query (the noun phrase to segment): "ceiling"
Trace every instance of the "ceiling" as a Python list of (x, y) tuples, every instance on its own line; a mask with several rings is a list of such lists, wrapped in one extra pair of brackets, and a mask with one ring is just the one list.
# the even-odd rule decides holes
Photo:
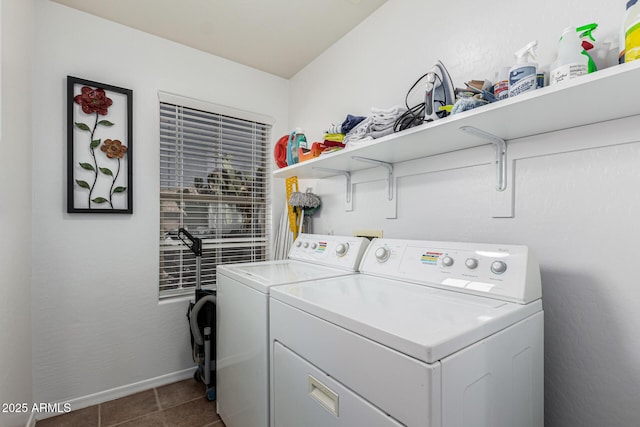
[(203, 51), (285, 78), (289, 79), (388, 0), (108, 0), (52, 0), (58, 3)]

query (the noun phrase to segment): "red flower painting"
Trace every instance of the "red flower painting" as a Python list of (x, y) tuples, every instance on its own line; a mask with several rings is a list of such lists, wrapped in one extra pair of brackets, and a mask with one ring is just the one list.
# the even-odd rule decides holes
[[(127, 147), (119, 140), (105, 139), (103, 143), (96, 135), (99, 126), (110, 127), (115, 124), (108, 120), (99, 120), (99, 115), (106, 116), (113, 102), (106, 94), (104, 89), (83, 86), (80, 93), (73, 98), (75, 103), (80, 105), (84, 114), (95, 115), (95, 120), (92, 128), (85, 123), (75, 122), (76, 128), (89, 133), (89, 152), (93, 163), (79, 162), (79, 166), (84, 170), (92, 172), (93, 178), (91, 183), (79, 179), (75, 180), (79, 187), (89, 190), (88, 197), (88, 205), (90, 210), (93, 203), (98, 205), (107, 204), (113, 209), (113, 195), (117, 193), (125, 193), (126, 187), (116, 185), (121, 169), (121, 160), (127, 152)], [(111, 181), (108, 197), (94, 197), (93, 193), (99, 178), (100, 173), (108, 177)], [(115, 173), (108, 167), (101, 167), (96, 156), (96, 149), (98, 145), (107, 158), (103, 161), (112, 162), (115, 158), (117, 168)]]
[(97, 113), (101, 115), (107, 115), (108, 111), (108, 107), (112, 105), (113, 101), (107, 97), (105, 91), (100, 88), (95, 89), (85, 86), (81, 90), (81, 94), (74, 97), (74, 102), (81, 106), (84, 113), (89, 114)]

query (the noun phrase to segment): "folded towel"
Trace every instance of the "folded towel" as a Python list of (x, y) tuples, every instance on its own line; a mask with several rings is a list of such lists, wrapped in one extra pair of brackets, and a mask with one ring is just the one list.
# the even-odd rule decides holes
[(324, 132), (330, 134), (347, 134), (356, 126), (361, 122), (367, 118), (364, 116), (357, 116), (348, 114), (342, 124), (333, 124)]
[(327, 133), (326, 135), (325, 133), (324, 139), (325, 141), (329, 141), (342, 142), (344, 139), (345, 135), (341, 133)]
[(374, 140), (372, 136), (366, 136), (366, 137), (359, 139), (355, 140), (351, 140), (347, 142), (345, 150), (346, 149), (352, 149), (370, 142)]
[(406, 112), (406, 107), (402, 106), (396, 106), (384, 109), (373, 107), (371, 109), (371, 113), (375, 120), (379, 120), (394, 119)]
[(394, 129), (393, 126), (392, 126), (382, 130), (372, 130), (369, 134), (372, 138), (376, 139), (394, 133)]
[(370, 116), (362, 121), (349, 132), (345, 136), (343, 143), (348, 141), (361, 139), (367, 136), (368, 131), (369, 132), (370, 128), (373, 123), (373, 120)]
[(363, 116), (356, 116), (349, 114), (348, 114), (344, 121), (341, 125), (341, 133), (347, 134), (348, 133), (356, 126), (364, 120), (367, 118)]
[(343, 133), (341, 125), (331, 124), (327, 130), (325, 130), (325, 133), (330, 134), (339, 134)]

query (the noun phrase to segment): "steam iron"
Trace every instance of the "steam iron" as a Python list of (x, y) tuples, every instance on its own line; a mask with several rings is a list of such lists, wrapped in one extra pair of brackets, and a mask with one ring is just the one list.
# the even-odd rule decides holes
[(442, 62), (438, 60), (426, 77), (427, 81), (425, 99), (425, 121), (431, 121), (448, 116), (449, 112), (445, 110), (441, 110), (441, 107), (452, 106), (455, 102), (455, 90), (450, 76)]

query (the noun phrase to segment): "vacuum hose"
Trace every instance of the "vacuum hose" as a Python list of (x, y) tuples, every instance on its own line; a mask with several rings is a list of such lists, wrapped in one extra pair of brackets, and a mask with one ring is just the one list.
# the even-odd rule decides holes
[(195, 343), (199, 345), (203, 345), (204, 341), (198, 325), (198, 320), (197, 320), (199, 312), (206, 303), (209, 302), (216, 304), (216, 295), (206, 295), (197, 301), (194, 305), (191, 311), (190, 322), (190, 326), (193, 337)]

